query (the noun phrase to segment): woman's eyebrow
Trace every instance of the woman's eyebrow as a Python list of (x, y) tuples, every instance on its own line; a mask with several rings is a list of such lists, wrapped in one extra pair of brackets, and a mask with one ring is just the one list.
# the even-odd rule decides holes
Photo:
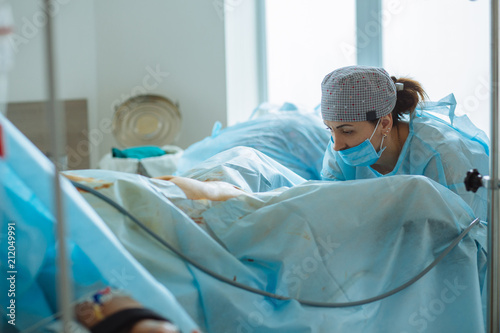
[(347, 124), (343, 124), (336, 127), (338, 129), (349, 126), (350, 127), (354, 126), (353, 125)]

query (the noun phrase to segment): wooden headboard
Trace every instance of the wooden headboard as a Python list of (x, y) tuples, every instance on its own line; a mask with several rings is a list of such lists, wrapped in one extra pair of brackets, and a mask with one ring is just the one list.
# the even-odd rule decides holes
[[(88, 169), (90, 166), (90, 144), (88, 135), (87, 100), (68, 100), (64, 101), (64, 105), (66, 122), (66, 148), (68, 169)], [(30, 140), (45, 154), (49, 151), (50, 143), (49, 130), (45, 112), (46, 106), (46, 102), (21, 102), (17, 103), (9, 103), (7, 107), (7, 118)]]

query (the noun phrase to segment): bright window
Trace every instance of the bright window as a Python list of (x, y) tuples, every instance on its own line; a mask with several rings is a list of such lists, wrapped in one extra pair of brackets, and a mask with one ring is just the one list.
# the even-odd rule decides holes
[[(466, 113), (472, 121), (489, 135), (490, 90), (489, 1), (427, 0), (382, 0), (382, 13), (380, 22), (382, 29), (383, 66), (391, 75), (412, 77), (422, 83), (431, 100), (437, 100), (453, 92), (458, 102), (456, 113)], [(339, 67), (356, 64), (356, 48), (363, 45), (356, 46), (356, 1), (306, 0), (266, 0), (268, 96), (270, 102), (278, 104), (288, 101), (307, 108), (312, 108), (319, 104), (321, 95), (320, 83), (326, 74)], [(378, 23), (378, 17), (374, 14), (372, 19)]]
[(465, 113), (479, 127), (489, 134), (490, 94), (490, 54), (490, 36), (489, 1), (425, 0), (398, 1), (392, 0), (383, 0), (383, 65), (391, 75), (412, 77), (421, 83), (432, 100), (437, 100), (453, 92), (457, 100), (457, 112)]
[(287, 101), (309, 109), (313, 108), (320, 103), (321, 93), (321, 83), (325, 75), (339, 67), (356, 64), (355, 37), (355, 1), (307, 0), (266, 0), (268, 95), (270, 103), (280, 104)]

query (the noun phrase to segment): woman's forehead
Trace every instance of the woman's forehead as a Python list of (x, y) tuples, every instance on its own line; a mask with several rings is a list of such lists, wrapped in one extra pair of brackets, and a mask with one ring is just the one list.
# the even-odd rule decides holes
[(360, 128), (365, 127), (370, 123), (368, 121), (350, 122), (346, 122), (332, 121), (324, 120), (324, 123), (331, 128), (335, 128), (352, 127), (356, 127)]

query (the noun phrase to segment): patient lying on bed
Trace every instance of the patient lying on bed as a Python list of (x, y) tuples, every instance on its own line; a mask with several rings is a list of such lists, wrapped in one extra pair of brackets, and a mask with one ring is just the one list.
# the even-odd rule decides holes
[[(459, 196), (427, 178), (418, 176), (401, 176), (342, 183), (306, 181), (278, 164), (268, 161), (267, 157), (249, 148), (235, 148), (220, 154), (179, 177), (166, 176), (159, 179), (149, 179), (139, 176), (99, 170), (88, 170), (65, 173), (76, 177), (118, 202), (161, 237), (191, 258), (218, 273), (255, 288), (294, 298), (326, 302), (349, 302), (376, 296), (408, 281), (433, 260), (474, 218), (472, 212)], [(171, 291), (193, 319), (207, 332), (236, 331), (248, 332), (301, 331), (396, 331), (419, 332), (429, 328), (433, 331), (466, 330), (473, 331), (483, 326), (482, 299), (485, 261), (485, 226), (475, 227), (443, 261), (414, 285), (384, 300), (358, 307), (328, 309), (302, 306), (295, 301), (280, 301), (256, 295), (222, 283), (189, 265), (151, 239), (115, 210), (88, 193), (81, 192), (127, 249), (157, 280)], [(455, 314), (465, 311), (476, 314), (460, 321)]]
[[(484, 330), (484, 294), (486, 258), (484, 225), (474, 227), (442, 261), (415, 284), (383, 300), (356, 307), (320, 308), (301, 305), (296, 298), (321, 302), (349, 302), (373, 297), (406, 283), (439, 255), (474, 219), (474, 214), (459, 196), (429, 179), (421, 176), (398, 176), (356, 181), (332, 182), (308, 181), (268, 156), (249, 148), (236, 147), (214, 156), (182, 174), (183, 178), (151, 179), (136, 175), (102, 170), (83, 170), (64, 173), (117, 202), (151, 229), (154, 233), (193, 260), (230, 280), (261, 290), (292, 298), (284, 301), (262, 296), (222, 283), (182, 260), (107, 203), (85, 191), (78, 193), (69, 182), (62, 180), (75, 299), (103, 284), (123, 289), (143, 304), (169, 318), (183, 332), (197, 332), (199, 327), (208, 332), (396, 332), (451, 331), (474, 332)], [(55, 293), (56, 257), (55, 219), (52, 213), (52, 167), (41, 152), (0, 115), (8, 152), (15, 152), (0, 159), (0, 171), (5, 177), (0, 186), (0, 200), (5, 217), (17, 224), (16, 245), (34, 250), (17, 252), (18, 285), (16, 300), (19, 329), (41, 327), (53, 318), (57, 309)]]

